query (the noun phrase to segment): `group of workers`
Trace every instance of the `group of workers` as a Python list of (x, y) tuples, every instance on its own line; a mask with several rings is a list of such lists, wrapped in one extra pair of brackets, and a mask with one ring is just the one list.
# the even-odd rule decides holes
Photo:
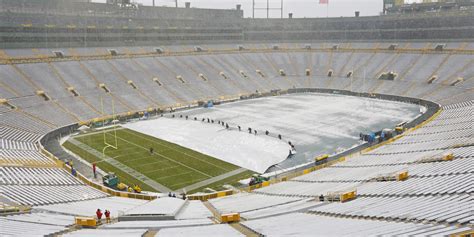
[[(176, 194), (174, 193), (169, 192), (168, 197), (178, 198)], [(181, 193), (181, 198), (184, 200), (186, 200), (186, 195), (184, 192), (182, 195)]]
[(106, 219), (106, 223), (111, 223), (110, 212), (109, 210), (105, 210), (105, 211), (106, 212), (102, 213), (101, 209), (97, 209), (96, 214), (98, 221), (99, 225), (101, 223), (103, 214), (104, 214)]
[(71, 168), (71, 174), (76, 177), (77, 176), (77, 172), (73, 165), (73, 161), (65, 160), (65, 164), (70, 166)]
[[(289, 151), (289, 153), (288, 157), (291, 157), (296, 152), (295, 145), (290, 142), (292, 141), (288, 141), (288, 143), (291, 148)], [(230, 128), (229, 124), (222, 121), (217, 120), (217, 122), (220, 126), (221, 125), (227, 129), (231, 129)], [(214, 120), (210, 118), (202, 118), (200, 121), (214, 124), (215, 120)], [(247, 130), (248, 130), (249, 134), (253, 134), (258, 135), (258, 131), (249, 127)], [(242, 131), (242, 128), (239, 124), (237, 127), (238, 131)], [(270, 136), (270, 133), (267, 129), (265, 132), (265, 135)], [(279, 140), (282, 140), (282, 136), (283, 135), (279, 134), (277, 136)], [(150, 148), (150, 154), (153, 154), (153, 148)], [(194, 117), (194, 121), (196, 121), (199, 119), (196, 117)], [(185, 117), (187, 121), (188, 120), (188, 116), (186, 115)], [(172, 117), (173, 118), (177, 117), (173, 114)], [(183, 118), (183, 114), (178, 117)]]
[[(217, 120), (217, 122), (220, 126), (221, 125), (227, 129), (229, 129), (231, 128), (228, 123), (221, 121)], [(211, 124), (215, 123), (215, 120), (208, 118), (202, 118), (201, 120), (202, 122), (213, 123)], [(256, 135), (258, 134), (258, 131), (249, 127), (248, 130), (248, 131), (251, 135), (252, 133)], [(239, 125), (238, 124), (237, 129), (240, 131), (242, 131), (242, 127)], [(269, 136), (270, 134), (269, 130), (265, 131), (265, 135)], [(281, 141), (282, 139), (282, 135), (278, 133), (278, 137)], [(194, 117), (194, 121), (196, 121), (199, 119), (196, 117)], [(294, 150), (294, 146), (290, 144), (290, 147), (291, 145), (293, 150)], [(172, 118), (175, 118), (175, 115), (172, 115)], [(180, 118), (183, 118), (183, 115), (180, 115)], [(185, 116), (186, 120), (188, 119), (188, 116)]]

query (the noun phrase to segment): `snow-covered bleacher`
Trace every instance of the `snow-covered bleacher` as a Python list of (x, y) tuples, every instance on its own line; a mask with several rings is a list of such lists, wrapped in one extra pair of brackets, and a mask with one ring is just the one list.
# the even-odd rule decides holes
[(332, 203), (311, 209), (310, 211), (319, 214), (323, 214), (344, 215), (345, 217), (380, 218), (389, 218), (393, 220), (404, 221), (423, 221), (468, 224), (474, 220), (472, 215), (474, 199), (468, 194), (459, 194), (461, 195), (439, 196), (428, 196), (402, 197), (362, 197), (350, 202), (342, 203)]
[(410, 178), (406, 181), (392, 182), (375, 182), (365, 183), (357, 188), (358, 194), (366, 196), (410, 196), (433, 195), (446, 195), (468, 193), (474, 192), (474, 188), (472, 181), (474, 178), (474, 174), (471, 167), (471, 173), (455, 175), (448, 175), (429, 177), (418, 177)]
[(40, 165), (42, 164), (46, 165), (55, 163), (51, 159), (46, 157), (39, 152), (38, 151), (30, 150), (18, 150), (4, 149), (0, 149), (0, 160), (6, 163), (19, 164), (25, 164), (32, 163), (32, 162)]
[(452, 226), (437, 225), (416, 223), (393, 222), (340, 218), (315, 215), (299, 213), (291, 214), (243, 222), (242, 224), (266, 236), (380, 236), (385, 235), (389, 236), (406, 235), (419, 235), (423, 236), (430, 235), (448, 235), (471, 229), (469, 227), (459, 228)]
[(136, 207), (147, 203), (147, 201), (135, 199), (114, 197), (106, 197), (104, 198), (100, 198), (88, 200), (78, 200), (74, 202), (68, 203), (63, 203), (46, 205), (34, 207), (34, 209), (45, 212), (59, 213), (67, 215), (76, 216), (93, 216), (95, 212), (99, 208), (104, 211), (106, 209), (110, 211), (112, 217), (117, 217), (119, 214)]
[(184, 207), (175, 215), (175, 219), (179, 220), (192, 219), (205, 219), (212, 216), (213, 215), (208, 208), (207, 209), (201, 201), (189, 201), (185, 203)]
[[(35, 142), (39, 139), (41, 135), (34, 133), (24, 131), (10, 127), (0, 124), (0, 130), (1, 138), (2, 140), (17, 141), (34, 143)], [(3, 146), (7, 148), (7, 145)]]
[(61, 236), (68, 237), (80, 237), (84, 236), (91, 237), (112, 237), (116, 236), (127, 237), (131, 237), (144, 236), (144, 235), (147, 231), (147, 229), (128, 229), (130, 230), (124, 229), (111, 230), (97, 229), (83, 229), (81, 230), (80, 230), (64, 234), (64, 235)]
[(56, 186), (48, 185), (0, 185), (0, 194), (10, 200), (23, 205), (28, 205), (32, 206), (71, 202), (100, 198), (108, 196), (107, 194), (85, 185), (54, 185)]
[(0, 185), (82, 185), (82, 183), (71, 175), (65, 170), (60, 168), (35, 168), (13, 167), (0, 167)]
[(0, 228), (0, 235), (3, 236), (44, 236), (64, 230), (67, 227), (65, 226), (53, 224), (44, 224), (32, 222), (26, 222), (14, 220), (10, 220), (7, 218), (0, 218), (0, 226), (3, 228)]
[(35, 143), (20, 141), (18, 141), (0, 138), (0, 149), (17, 150), (38, 150), (38, 148)]
[(181, 236), (201, 236), (203, 237), (216, 235), (234, 237), (242, 237), (246, 235), (244, 235), (228, 225), (222, 224), (224, 225), (211, 225), (191, 227), (169, 228), (163, 229), (159, 231), (159, 236), (166, 236), (170, 237)]
[(245, 212), (258, 209), (269, 208), (269, 207), (282, 205), (294, 202), (301, 200), (301, 198), (288, 197), (272, 196), (267, 196), (258, 194), (246, 193), (242, 193), (222, 198), (209, 200), (210, 203), (218, 210), (222, 213)]

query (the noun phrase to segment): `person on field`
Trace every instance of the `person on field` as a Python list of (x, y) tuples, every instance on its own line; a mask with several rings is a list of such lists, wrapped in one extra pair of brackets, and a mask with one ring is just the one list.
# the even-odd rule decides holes
[(95, 161), (92, 165), (93, 172), (94, 178), (97, 178), (96, 173), (96, 164)]

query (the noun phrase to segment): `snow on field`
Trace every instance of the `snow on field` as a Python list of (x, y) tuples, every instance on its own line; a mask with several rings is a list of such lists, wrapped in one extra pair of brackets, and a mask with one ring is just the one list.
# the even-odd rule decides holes
[[(309, 94), (296, 94), (247, 100), (217, 106), (208, 109), (200, 108), (176, 113), (176, 119), (165, 118), (126, 125), (125, 127), (170, 141), (249, 169), (260, 172), (272, 165), (281, 162), (278, 168), (286, 168), (311, 161), (317, 155), (335, 152), (350, 148), (360, 143), (358, 134), (394, 127), (398, 123), (414, 119), (420, 112), (420, 106), (405, 103), (348, 96), (313, 93)], [(196, 117), (200, 120), (206, 118), (223, 121), (234, 127), (240, 125), (244, 131), (249, 127), (259, 130), (259, 136), (250, 135), (245, 132), (227, 131), (218, 125), (192, 121), (187, 121), (178, 115), (187, 115), (191, 118)], [(289, 140), (295, 145), (298, 153), (290, 159), (286, 159), (289, 150), (287, 145), (277, 140), (273, 137), (266, 137), (263, 133), (267, 130), (274, 136), (281, 134), (285, 142)]]
[(289, 152), (289, 145), (284, 142), (277, 139), (240, 132), (234, 130), (230, 131), (216, 124), (210, 124), (197, 121), (193, 121), (181, 119), (159, 118), (159, 119), (144, 121), (123, 125), (123, 127), (168, 141), (191, 149), (256, 172), (263, 173), (272, 165), (285, 160)]

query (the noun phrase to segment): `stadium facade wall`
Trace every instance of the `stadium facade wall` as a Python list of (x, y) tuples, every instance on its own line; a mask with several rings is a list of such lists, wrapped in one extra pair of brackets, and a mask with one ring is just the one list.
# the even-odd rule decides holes
[(220, 10), (159, 7), (141, 7), (130, 9), (125, 9), (112, 5), (92, 3), (75, 3), (59, 4), (56, 8), (50, 9), (18, 4), (13, 4), (9, 1), (3, 0), (4, 7), (0, 11), (0, 48), (44, 48), (67, 47), (134, 46), (181, 44), (204, 44), (279, 41), (342, 41), (371, 40), (375, 41), (392, 40), (472, 40), (474, 36), (474, 11), (465, 11), (457, 13), (386, 16), (360, 17), (322, 18), (283, 19), (244, 19), (242, 10)]

